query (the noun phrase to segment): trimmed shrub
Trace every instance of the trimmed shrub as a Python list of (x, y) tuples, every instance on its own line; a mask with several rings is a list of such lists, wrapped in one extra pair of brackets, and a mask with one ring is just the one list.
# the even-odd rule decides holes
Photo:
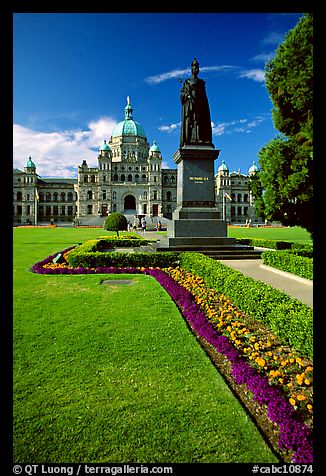
[(185, 268), (203, 278), (208, 285), (232, 300), (237, 307), (252, 317), (265, 324), (286, 343), (309, 357), (313, 355), (313, 312), (311, 308), (286, 294), (266, 284), (245, 276), (240, 272), (232, 269), (227, 266), (199, 253), (185, 252), (180, 254), (180, 266)]
[(313, 258), (313, 247), (312, 245), (308, 245), (296, 243), (292, 243), (291, 251), (293, 254), (297, 254), (297, 255), (309, 258)]
[(127, 222), (128, 224), (126, 217), (122, 214), (118, 212), (114, 212), (109, 215), (106, 218), (104, 222), (103, 226), (106, 231), (114, 231), (116, 232), (118, 237), (119, 237), (119, 231), (127, 230)]
[(68, 256), (69, 265), (75, 268), (81, 267), (85, 268), (108, 267), (165, 267), (176, 266), (179, 262), (179, 254), (175, 252), (148, 253), (146, 252), (126, 253), (120, 252), (111, 252), (88, 251), (84, 252), (83, 250), (79, 251), (81, 247), (79, 247), (72, 251)]
[(259, 247), (275, 249), (281, 250), (282, 249), (289, 249), (292, 247), (292, 243), (290, 242), (272, 240), (268, 239), (254, 238), (237, 238), (235, 243), (249, 245)]
[(312, 258), (307, 257), (298, 255), (290, 250), (285, 250), (281, 251), (266, 251), (262, 253), (261, 257), (264, 264), (271, 266), (276, 268), (296, 275), (304, 278), (312, 280), (313, 278), (313, 263)]

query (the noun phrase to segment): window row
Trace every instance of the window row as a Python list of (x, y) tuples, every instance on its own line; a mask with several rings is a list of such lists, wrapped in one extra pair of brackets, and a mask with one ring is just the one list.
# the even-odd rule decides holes
[[(64, 207), (66, 206), (52, 206), (54, 207), (48, 206), (39, 206), (38, 209), (38, 214), (40, 217), (45, 215), (48, 216), (64, 216), (69, 215), (67, 216), (73, 215), (74, 211), (74, 207), (72, 206)], [(16, 214), (18, 215), (22, 215), (23, 209), (22, 205), (17, 205), (16, 210)], [(30, 205), (26, 205), (26, 216), (31, 215), (32, 211), (34, 211)]]
[(242, 216), (242, 212), (243, 212), (243, 215), (246, 216), (248, 215), (248, 207), (243, 207), (243, 210), (242, 209), (242, 207), (235, 207), (231, 206), (231, 216), (235, 216), (237, 213), (237, 216)]
[[(59, 193), (54, 191), (52, 195), (50, 192), (45, 193), (41, 192), (39, 194), (39, 199), (37, 199), (41, 202), (67, 202), (65, 201), (72, 202), (74, 199), (74, 193), (72, 192), (68, 192), (67, 194), (64, 192)], [(16, 194), (16, 200), (19, 201), (23, 201), (23, 194), (20, 190)], [(28, 193), (25, 198), (28, 200), (32, 199)], [(75, 200), (77, 200), (77, 194), (75, 194)]]
[[(125, 174), (121, 174), (119, 179), (119, 177), (118, 174), (114, 174), (111, 176), (111, 180), (117, 182), (127, 182), (125, 181), (132, 182), (133, 180), (133, 176), (130, 174), (126, 176)], [(140, 175), (139, 174), (135, 174), (134, 179), (137, 182), (147, 182), (147, 175), (143, 174), (140, 178)]]
[(244, 194), (242, 200), (242, 195), (241, 193), (237, 194), (231, 193), (231, 196), (232, 202), (242, 202), (242, 201), (246, 203), (248, 202), (249, 195), (248, 194)]
[(172, 183), (172, 184), (176, 183), (176, 177), (172, 175), (173, 176), (169, 176), (165, 175), (163, 181), (165, 184), (168, 183)]

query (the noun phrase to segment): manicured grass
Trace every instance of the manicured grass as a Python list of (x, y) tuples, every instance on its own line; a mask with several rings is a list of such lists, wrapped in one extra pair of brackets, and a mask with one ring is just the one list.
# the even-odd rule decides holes
[[(190, 332), (174, 304), (162, 287), (151, 276), (137, 275), (75, 275), (49, 276), (30, 273), (28, 269), (37, 261), (72, 244), (98, 236), (101, 230), (87, 229), (14, 229), (14, 461), (30, 463), (53, 462), (134, 462), (277, 462), (276, 457), (270, 451), (258, 431)], [(131, 285), (110, 285), (100, 284), (103, 279), (127, 279), (134, 281)]]
[(275, 240), (282, 241), (287, 241), (297, 243), (308, 244), (312, 244), (312, 240), (310, 234), (304, 229), (300, 227), (292, 227), (288, 228), (284, 227), (253, 227), (249, 228), (245, 227), (236, 227), (228, 226), (228, 236), (238, 238), (258, 238)]

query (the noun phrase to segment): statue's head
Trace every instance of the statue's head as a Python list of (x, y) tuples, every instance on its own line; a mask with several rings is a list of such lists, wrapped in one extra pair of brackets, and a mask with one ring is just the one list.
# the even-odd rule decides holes
[(195, 57), (192, 63), (191, 62), (192, 74), (196, 76), (197, 76), (199, 72), (199, 63)]

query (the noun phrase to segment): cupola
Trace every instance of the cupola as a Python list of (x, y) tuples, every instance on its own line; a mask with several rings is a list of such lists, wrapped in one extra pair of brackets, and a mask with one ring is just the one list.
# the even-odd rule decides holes
[(259, 168), (257, 166), (255, 161), (253, 161), (253, 163), (251, 167), (249, 168), (248, 173), (250, 175), (252, 175), (259, 171)]
[(220, 165), (218, 169), (218, 173), (219, 173), (224, 175), (229, 173), (229, 170), (224, 160), (222, 160), (222, 164)]
[(125, 108), (125, 119), (117, 124), (114, 129), (112, 133), (112, 137), (129, 136), (136, 136), (141, 137), (146, 139), (146, 135), (144, 130), (142, 126), (137, 122), (133, 120), (133, 109), (130, 103), (130, 99), (128, 95), (127, 100), (127, 104)]

